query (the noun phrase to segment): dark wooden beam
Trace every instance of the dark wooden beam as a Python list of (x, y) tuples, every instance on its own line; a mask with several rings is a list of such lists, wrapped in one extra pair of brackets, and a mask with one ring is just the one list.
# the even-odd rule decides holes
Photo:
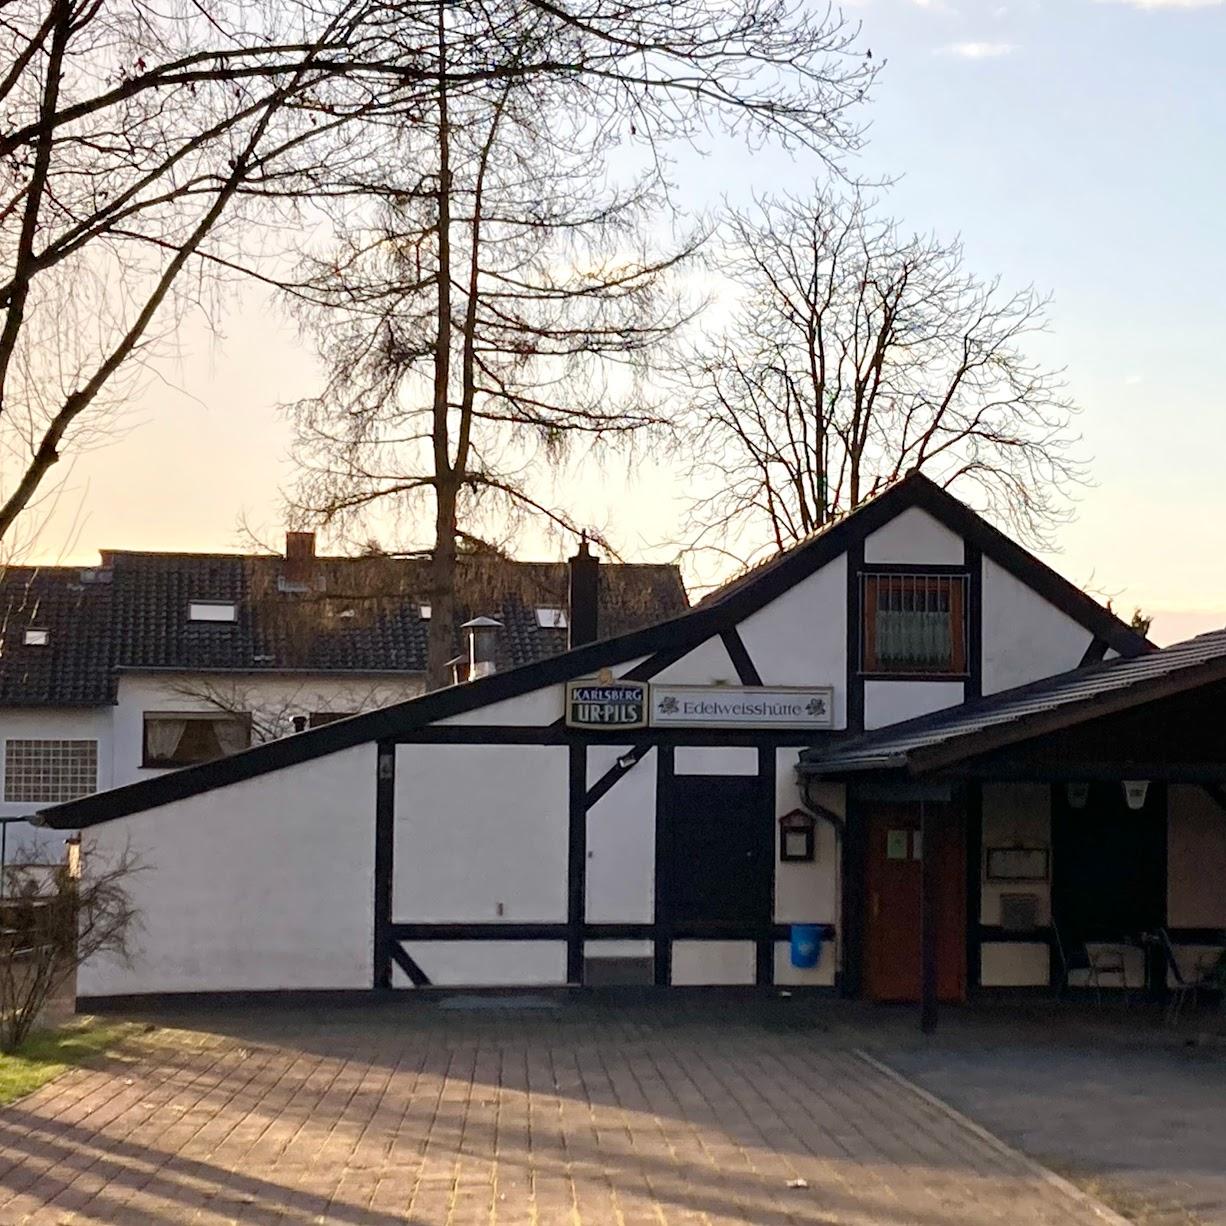
[(938, 1020), (938, 957), (937, 953), (939, 868), (936, 834), (938, 808), (926, 801), (920, 800), (921, 835), (922, 910), (921, 919), (921, 1029), (926, 1035), (935, 1032)]

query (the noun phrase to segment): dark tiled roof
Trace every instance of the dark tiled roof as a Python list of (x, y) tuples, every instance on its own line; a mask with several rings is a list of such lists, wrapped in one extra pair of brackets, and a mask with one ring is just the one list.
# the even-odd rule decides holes
[[(44, 568), (11, 566), (0, 572), (0, 706), (29, 705), (96, 705), (111, 701), (112, 685), (109, 665), (111, 589), (107, 574), (80, 568)], [(26, 630), (47, 630), (47, 645), (26, 644)]]
[(1108, 700), (1115, 699), (1125, 704), (1134, 696), (1143, 702), (1155, 684), (1169, 681), (1174, 688), (1192, 688), (1226, 674), (1226, 630), (1218, 630), (1135, 658), (1118, 658), (1093, 666), (1077, 669), (883, 729), (832, 746), (808, 750), (801, 757), (801, 771), (817, 775), (845, 771), (912, 767), (915, 754), (937, 746), (952, 745), (998, 727), (1007, 738), (1014, 732), (1020, 741), (1036, 718), (1067, 709), (1067, 724), (1094, 717)]
[[(307, 590), (284, 590), (285, 559), (277, 556), (207, 555), (106, 551), (99, 571), (58, 567), (9, 569), (0, 580), (0, 603), (5, 619), (0, 654), (0, 705), (95, 704), (112, 700), (116, 669), (424, 672), (428, 624), (421, 616), (421, 605), (429, 602), (426, 562), (385, 557), (317, 559)], [(531, 663), (567, 650), (568, 630), (538, 625), (537, 607), (567, 608), (569, 567), (564, 563), (524, 563), (495, 558), (465, 558), (460, 561), (458, 623), (483, 614), (504, 623), (497, 640), (499, 669)], [(679, 572), (674, 566), (602, 564), (599, 571), (599, 637), (612, 637), (676, 615), (689, 606)], [(238, 609), (236, 622), (197, 622), (188, 618), (189, 601), (233, 601)], [(50, 629), (50, 647), (24, 646), (25, 627)]]

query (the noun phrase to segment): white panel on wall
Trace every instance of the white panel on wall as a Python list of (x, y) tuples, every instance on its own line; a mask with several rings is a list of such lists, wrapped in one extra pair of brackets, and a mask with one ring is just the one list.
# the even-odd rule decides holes
[(701, 685), (721, 684), (740, 685), (739, 676), (720, 637), (716, 635), (704, 641), (674, 663), (651, 678), (653, 682)]
[(738, 624), (738, 633), (765, 685), (832, 685), (834, 689), (834, 727), (846, 728), (846, 715), (847, 569), (845, 556), (840, 556)]
[(1168, 923), (1173, 927), (1226, 928), (1226, 828), (1226, 812), (1202, 787), (1176, 784), (1170, 788), (1168, 807)]
[(368, 744), (289, 767), (98, 826), (86, 838), (100, 857), (116, 856), (128, 844), (149, 868), (133, 877), (129, 888), (140, 917), (131, 967), (101, 959), (89, 961), (80, 971), (77, 990), (83, 995), (242, 990), (370, 988), (373, 975), (373, 933), (375, 746)]
[(568, 841), (568, 749), (563, 746), (485, 745), (430, 745), (398, 746), (395, 797), (395, 848), (393, 878), (393, 919), (400, 922), (562, 922), (566, 916)]
[[(434, 986), (457, 987), (461, 986), (482, 987), (562, 985), (566, 982), (566, 943), (562, 941), (519, 941), (481, 940), (477, 941), (414, 941), (405, 943), (406, 949)], [(409, 978), (396, 965), (393, 977), (393, 987), (412, 987)]]
[(753, 941), (708, 941), (680, 940), (672, 943), (672, 984), (676, 986), (738, 985), (754, 984), (756, 977), (756, 949)]
[(904, 511), (865, 538), (865, 563), (890, 563), (924, 565), (961, 565), (965, 559), (964, 543), (961, 537), (950, 530), (921, 508), (913, 507)]
[(674, 773), (678, 775), (723, 775), (756, 776), (759, 772), (759, 756), (757, 748), (741, 746), (706, 747), (686, 746), (677, 746), (674, 751)]
[(798, 968), (791, 963), (790, 942), (776, 942), (774, 948), (774, 983), (780, 986), (832, 986), (835, 981), (836, 956), (833, 943), (828, 942), (823, 945), (818, 965), (811, 968)]
[(447, 717), (437, 722), (446, 725), (546, 726), (561, 718), (564, 713), (564, 686), (554, 685)]
[[(657, 762), (654, 749), (649, 751), (587, 812), (586, 913), (589, 922), (652, 922), (654, 912), (655, 819)], [(566, 870), (564, 858), (561, 876), (564, 903)]]
[(592, 743), (586, 746), (586, 781), (589, 789), (617, 765), (618, 759), (632, 750), (632, 745), (609, 745)]
[[(815, 860), (811, 862), (783, 862), (779, 860), (779, 826), (776, 820), (774, 833), (775, 851), (774, 921), (780, 923), (839, 923), (839, 856), (837, 831), (830, 822), (818, 820), (815, 829)], [(801, 806), (802, 801), (795, 770), (801, 749), (781, 749), (777, 751), (775, 813), (777, 818)], [(815, 799), (839, 816), (845, 816), (845, 787), (840, 784), (824, 784), (813, 787)]]
[(988, 558), (983, 558), (982, 587), (982, 686), (984, 694), (993, 693), (1076, 668), (1093, 639), (1091, 632), (1051, 604), (1028, 586)]
[(982, 845), (985, 857), (981, 901), (981, 923), (997, 927), (1001, 921), (1001, 894), (1034, 894), (1038, 897), (1037, 922), (1044, 925), (1050, 923), (1050, 882), (995, 882), (986, 880), (986, 849), (995, 846), (1051, 847), (1051, 787), (1046, 784), (1011, 783), (1007, 784), (985, 784), (983, 790)]
[(866, 729), (872, 729), (900, 722), (959, 704), (964, 700), (964, 684), (958, 681), (894, 681), (866, 680), (864, 687), (864, 719)]
[(584, 958), (633, 958), (650, 957), (653, 953), (653, 942), (649, 939), (628, 939), (590, 940), (584, 942)]
[(1048, 984), (1050, 975), (1049, 948), (1046, 943), (984, 942), (981, 946), (981, 985), (987, 987), (1028, 986), (1044, 986)]

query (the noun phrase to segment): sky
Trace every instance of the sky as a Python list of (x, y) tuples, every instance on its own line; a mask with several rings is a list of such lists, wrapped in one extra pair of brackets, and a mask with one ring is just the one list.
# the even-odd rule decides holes
[[(1067, 372), (1094, 481), (1076, 494), (1076, 514), (1045, 561), (1128, 614), (1136, 605), (1155, 616), (1154, 636), (1168, 642), (1226, 622), (1226, 481), (1226, 400), (1221, 389), (1222, 311), (1226, 294), (1226, 86), (1226, 0), (861, 0), (845, 12), (863, 25), (863, 44), (885, 66), (864, 119), (871, 126), (856, 172), (894, 178), (887, 209), (910, 228), (963, 238), (970, 269), (1019, 287), (1031, 284), (1053, 295), (1050, 330), (1037, 354)], [(279, 489), (290, 480), (288, 431), (277, 405), (315, 391), (319, 374), (295, 328), (257, 292), (232, 298), (216, 332), (191, 319), (135, 405), (121, 439), (75, 458), (29, 552), (37, 561), (93, 561), (99, 548), (241, 549), (240, 517), (273, 543), (281, 536)], [(676, 472), (665, 462), (618, 468), (564, 492), (591, 521), (614, 529), (626, 559), (666, 557), (677, 532), (681, 498)], [(803, 190), (820, 170), (810, 157), (716, 147), (677, 166), (683, 204), (697, 212), (756, 188)], [(562, 542), (527, 539), (524, 556), (561, 556)]]

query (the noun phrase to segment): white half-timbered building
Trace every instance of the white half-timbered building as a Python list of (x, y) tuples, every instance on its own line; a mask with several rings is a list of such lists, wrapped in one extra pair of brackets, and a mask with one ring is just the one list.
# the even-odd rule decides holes
[[(879, 999), (963, 998), (970, 988), (1043, 986), (1062, 974), (1057, 938), (1085, 946), (1164, 925), (1191, 944), (1226, 924), (1226, 821), (1221, 720), (1187, 761), (1166, 737), (1139, 760), (1150, 702), (1201, 703), (1226, 676), (1226, 637), (1179, 663), (923, 476), (914, 474), (810, 540), (670, 620), (171, 774), (44, 810), (38, 819), (63, 831), (83, 828), (99, 854), (130, 844), (150, 867), (133, 881), (143, 923), (131, 965), (87, 964), (79, 978), (83, 998), (157, 993), (601, 984), (818, 986)], [(1122, 780), (1149, 782), (1137, 808)]]

